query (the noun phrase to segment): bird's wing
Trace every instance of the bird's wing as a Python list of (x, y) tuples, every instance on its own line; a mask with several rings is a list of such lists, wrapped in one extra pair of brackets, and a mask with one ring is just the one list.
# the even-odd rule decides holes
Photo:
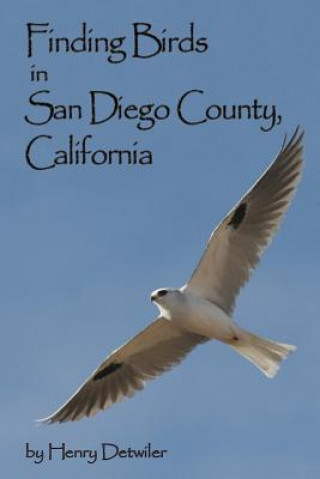
[(59, 421), (59, 423), (78, 420), (85, 416), (93, 416), (100, 410), (108, 408), (126, 397), (130, 397), (138, 390), (143, 389), (146, 380), (150, 380), (170, 369), (177, 364), (197, 345), (208, 340), (203, 336), (178, 329), (172, 322), (160, 317), (149, 325), (138, 334), (110, 355), (91, 375), (72, 397), (56, 412), (47, 418), (40, 420), (39, 422), (51, 424)]
[(233, 311), (236, 297), (243, 285), (248, 281), (250, 273), (256, 266), (263, 251), (267, 246), (277, 229), (284, 214), (288, 207), (302, 172), (303, 161), (302, 156), (302, 141), (303, 133), (297, 128), (290, 141), (286, 144), (286, 137), (280, 151), (275, 160), (265, 172), (212, 233), (205, 252), (185, 289), (191, 291), (215, 303), (230, 315)]

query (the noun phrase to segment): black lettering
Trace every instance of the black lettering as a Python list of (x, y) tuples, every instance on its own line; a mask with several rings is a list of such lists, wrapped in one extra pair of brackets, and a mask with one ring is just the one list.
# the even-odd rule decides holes
[(178, 117), (184, 124), (191, 125), (198, 125), (206, 122), (207, 120), (206, 118), (197, 120), (191, 120), (186, 118), (183, 108), (186, 99), (193, 94), (196, 93), (203, 95), (205, 91), (194, 89), (188, 91), (182, 95), (182, 96), (179, 100), (177, 107), (177, 113)]
[(47, 111), (47, 115), (45, 119), (41, 121), (34, 121), (30, 119), (28, 115), (24, 116), (25, 121), (30, 124), (39, 126), (40, 125), (44, 125), (48, 123), (52, 118), (54, 112), (54, 108), (52, 104), (48, 102), (40, 101), (36, 101), (35, 99), (39, 96), (37, 95), (46, 94), (50, 94), (50, 90), (39, 90), (41, 91), (34, 92), (29, 98), (29, 103), (33, 106), (45, 108)]
[[(103, 453), (102, 456), (102, 460), (108, 460), (112, 459), (117, 455), (119, 451), (119, 447), (115, 444), (109, 443), (102, 443), (102, 449)], [(108, 446), (112, 447), (115, 451), (114, 454), (110, 455), (107, 455), (107, 450), (106, 450)]]
[[(151, 58), (155, 56), (162, 51), (162, 45), (160, 41), (154, 34), (150, 32), (152, 25), (148, 23), (133, 23), (134, 31), (134, 49), (133, 58), (139, 58), (144, 59)], [(151, 42), (155, 48), (151, 53), (141, 53), (141, 38), (151, 40)]]
[(125, 50), (121, 48), (126, 38), (125, 36), (123, 37), (118, 37), (111, 39), (110, 44), (110, 54), (108, 57), (108, 61), (111, 63), (115, 64), (120, 63), (126, 59), (127, 55), (126, 51)]
[(191, 22), (190, 25), (190, 36), (187, 37), (181, 40), (179, 44), (179, 49), (180, 51), (185, 53), (194, 51), (194, 22)]
[(29, 142), (26, 149), (25, 158), (27, 163), (32, 169), (39, 170), (46, 170), (55, 167), (55, 163), (47, 166), (42, 167), (38, 166), (35, 162), (33, 157), (31, 154), (32, 149), (34, 144), (38, 142), (39, 139), (43, 138), (51, 140), (53, 136), (47, 135), (38, 135)]
[(195, 51), (199, 53), (203, 53), (207, 50), (209, 46), (208, 43), (207, 38), (203, 37), (202, 37), (196, 41), (196, 46)]
[[(90, 124), (92, 125), (96, 125), (101, 124), (111, 119), (115, 114), (117, 110), (118, 106), (118, 99), (113, 93), (106, 91), (90, 91), (91, 101), (91, 120)], [(97, 119), (97, 98), (99, 98), (99, 96), (105, 96), (105, 98), (110, 99), (112, 103), (111, 104), (111, 112), (106, 116), (101, 119)]]
[[(28, 56), (29, 58), (33, 56), (33, 42), (32, 40), (33, 34), (38, 33), (47, 33), (49, 24), (48, 22), (46, 23), (27, 23), (28, 44)], [(41, 28), (41, 27), (45, 27), (46, 28)]]

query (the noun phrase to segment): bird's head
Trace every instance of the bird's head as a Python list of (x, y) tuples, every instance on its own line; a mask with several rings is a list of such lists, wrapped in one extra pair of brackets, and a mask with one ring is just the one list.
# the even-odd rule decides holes
[(162, 313), (163, 310), (172, 311), (176, 308), (179, 302), (180, 296), (182, 296), (180, 291), (176, 289), (166, 288), (161, 288), (152, 292), (151, 297), (151, 301), (155, 303)]

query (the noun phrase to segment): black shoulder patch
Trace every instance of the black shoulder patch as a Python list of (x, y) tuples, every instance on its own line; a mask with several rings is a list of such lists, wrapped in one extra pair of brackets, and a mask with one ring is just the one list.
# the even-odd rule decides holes
[(241, 203), (235, 211), (231, 219), (228, 224), (229, 225), (236, 229), (238, 228), (244, 219), (246, 214), (247, 208), (247, 204), (245, 203)]
[(114, 372), (122, 366), (122, 363), (112, 363), (107, 366), (107, 367), (100, 371), (96, 373), (94, 377), (93, 378), (94, 381), (103, 379), (105, 377)]

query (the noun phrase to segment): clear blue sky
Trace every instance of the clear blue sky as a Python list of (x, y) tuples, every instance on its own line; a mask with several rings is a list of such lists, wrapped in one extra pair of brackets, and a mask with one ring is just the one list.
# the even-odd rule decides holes
[[(97, 478), (162, 477), (167, 474), (185, 478), (254, 479), (312, 479), (320, 474), (319, 453), (319, 180), (319, 3), (315, 1), (174, 1), (150, 2), (141, 0), (112, 2), (73, 0), (62, 2), (5, 0), (2, 5), (1, 26), (2, 71), (1, 76), (1, 248), (2, 390), (1, 399), (2, 463), (6, 477), (45, 478), (93, 477)], [(269, 382), (260, 372), (222, 344), (211, 343), (198, 348), (175, 370), (148, 384), (142, 393), (89, 420), (54, 427), (36, 428), (32, 420), (48, 415), (60, 406), (109, 352), (121, 344), (154, 318), (157, 312), (148, 299), (151, 291), (161, 286), (181, 286), (192, 272), (211, 231), (269, 163), (281, 145), (285, 133), (291, 134), (298, 123), (305, 129), (306, 169), (296, 198), (278, 234), (248, 286), (239, 297), (235, 318), (245, 327), (270, 338), (298, 345), (298, 351), (286, 362), (275, 380)], [(55, 121), (41, 128), (27, 125), (22, 117), (33, 112), (27, 101), (32, 91), (49, 88), (54, 103), (88, 103), (88, 90), (109, 90), (131, 102), (165, 102), (173, 106), (181, 94), (190, 89), (205, 90), (205, 99), (194, 106), (194, 113), (210, 103), (251, 103), (256, 97), (264, 104), (277, 105), (283, 123), (267, 133), (261, 132), (259, 121), (223, 121), (187, 128), (173, 117), (147, 132), (138, 131), (133, 121), (114, 121), (92, 128), (85, 121)], [(27, 58), (26, 22), (47, 22), (60, 34), (76, 35), (83, 20), (101, 35), (130, 35), (132, 22), (148, 21), (159, 30), (166, 28), (174, 35), (185, 35), (190, 20), (195, 22), (197, 35), (208, 37), (209, 49), (205, 55), (161, 55), (148, 61), (128, 61), (112, 66), (103, 55), (48, 55), (41, 44), (33, 63), (49, 72), (49, 83), (33, 84), (28, 80), (32, 60)], [(53, 145), (59, 150), (72, 132), (79, 138), (90, 132), (96, 147), (127, 147), (137, 140), (142, 149), (152, 149), (155, 163), (150, 167), (60, 167), (39, 173), (26, 166), (23, 152), (30, 138), (40, 133), (54, 136)], [(96, 449), (103, 441), (141, 449), (148, 443), (170, 451), (167, 458), (155, 460), (120, 459), (88, 465), (83, 460), (53, 461), (37, 465), (24, 457), (24, 443), (41, 450), (65, 442), (70, 449)], [(49, 156), (52, 145), (44, 142), (40, 154)]]

